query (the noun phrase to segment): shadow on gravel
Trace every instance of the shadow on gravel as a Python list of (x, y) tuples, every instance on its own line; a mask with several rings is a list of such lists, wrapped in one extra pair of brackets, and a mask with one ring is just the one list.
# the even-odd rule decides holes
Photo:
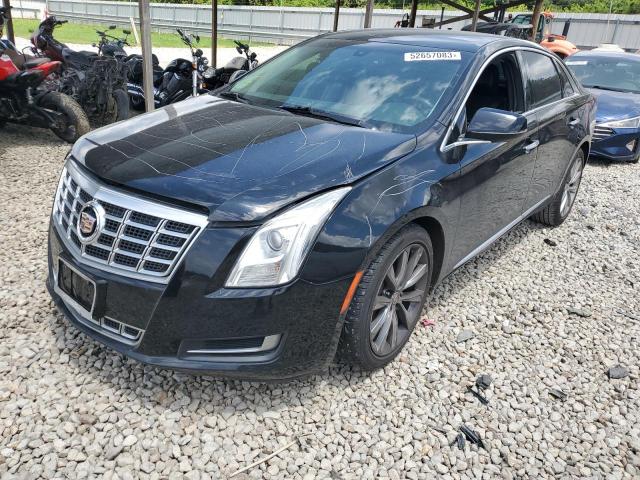
[(63, 145), (69, 145), (70, 149), (72, 144), (68, 144), (59, 138), (50, 131), (46, 129), (30, 127), (14, 124), (6, 124), (0, 131), (0, 146), (25, 147), (31, 146), (42, 147), (46, 147), (45, 143), (51, 143)]
[[(379, 372), (364, 372), (357, 369), (338, 364), (331, 365), (328, 371), (288, 382), (255, 382), (203, 376), (165, 370), (141, 364), (111, 350), (77, 330), (53, 307), (51, 312), (54, 317), (48, 324), (57, 343), (70, 351), (69, 363), (85, 375), (90, 375), (97, 381), (116, 389), (124, 389), (137, 396), (144, 396), (146, 402), (173, 410), (182, 410), (185, 406), (175, 406), (173, 396), (178, 390), (191, 399), (212, 397), (211, 406), (215, 407), (218, 399), (224, 405), (224, 397), (219, 393), (233, 390), (235, 396), (252, 405), (261, 405), (260, 396), (272, 396), (277, 392), (283, 408), (314, 397), (318, 388), (345, 388), (347, 384), (355, 386)], [(437, 287), (431, 297), (430, 302), (445, 301), (452, 284), (457, 288), (463, 288), (468, 284), (482, 280), (482, 273), (500, 257), (519, 244), (523, 237), (544, 227), (527, 220), (515, 228), (484, 253), (454, 272)], [(102, 364), (105, 368), (91, 368), (96, 363)], [(163, 393), (158, 396), (158, 389)], [(287, 394), (296, 391), (295, 395)]]

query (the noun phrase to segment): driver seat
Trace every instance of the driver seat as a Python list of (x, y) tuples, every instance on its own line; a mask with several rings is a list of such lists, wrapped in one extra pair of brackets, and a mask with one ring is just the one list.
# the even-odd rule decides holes
[(69, 48), (64, 48), (62, 51), (62, 55), (64, 62), (70, 65), (75, 66), (90, 66), (95, 58), (98, 58), (98, 54), (94, 52), (84, 51), (75, 51)]
[(32, 58), (28, 58), (23, 62), (22, 67), (25, 69), (29, 69), (34, 68), (43, 64), (48, 63), (52, 60), (42, 57), (34, 57)]

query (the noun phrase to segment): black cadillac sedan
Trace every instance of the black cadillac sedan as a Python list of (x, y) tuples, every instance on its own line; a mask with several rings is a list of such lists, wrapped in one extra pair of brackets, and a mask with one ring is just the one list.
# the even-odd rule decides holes
[(369, 370), (387, 365), (406, 344), (420, 316), (427, 295), (441, 279), (485, 249), (527, 217), (554, 227), (567, 219), (577, 194), (594, 124), (594, 101), (556, 57), (532, 43), (490, 35), (428, 31), (367, 30), (323, 35), (293, 47), (243, 77), (215, 96), (200, 96), (88, 134), (75, 144), (65, 163), (54, 202), (50, 228), (48, 289), (59, 307), (76, 327), (100, 342), (141, 362), (168, 368), (253, 379), (285, 379), (320, 370), (335, 358)]

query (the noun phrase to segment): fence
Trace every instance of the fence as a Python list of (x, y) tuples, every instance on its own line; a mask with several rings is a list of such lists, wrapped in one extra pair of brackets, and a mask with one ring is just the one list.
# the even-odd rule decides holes
[[(333, 8), (257, 7), (219, 5), (218, 28), (221, 36), (232, 38), (247, 38), (251, 41), (262, 41), (284, 44), (294, 44), (306, 38), (330, 31), (333, 25)], [(562, 13), (557, 15), (553, 27), (553, 33), (561, 33), (565, 20), (572, 20), (568, 38), (581, 48), (591, 48), (603, 43), (616, 43), (627, 50), (640, 50), (640, 15), (573, 14)], [(107, 23), (128, 25), (130, 17), (137, 18), (138, 11), (136, 3), (71, 0), (49, 0), (48, 7), (50, 12), (62, 18), (87, 23)], [(161, 31), (172, 31), (178, 26), (192, 32), (209, 33), (211, 23), (211, 5), (156, 4), (151, 4), (152, 28)], [(343, 30), (363, 28), (365, 10), (344, 8), (340, 10), (339, 28)], [(403, 11), (375, 9), (371, 23), (374, 28), (392, 27), (402, 17)], [(417, 16), (416, 24), (421, 26), (423, 17), (440, 19), (441, 11), (419, 10)], [(461, 21), (446, 27), (458, 31), (470, 21)], [(444, 11), (444, 20), (464, 14), (456, 11)]]

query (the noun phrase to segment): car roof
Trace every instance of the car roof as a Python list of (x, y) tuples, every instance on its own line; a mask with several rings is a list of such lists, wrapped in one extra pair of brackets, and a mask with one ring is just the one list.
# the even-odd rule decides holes
[(640, 61), (640, 55), (633, 53), (612, 51), (612, 50), (589, 50), (577, 52), (568, 58), (570, 59), (574, 57), (590, 57), (613, 58), (625, 59), (633, 61)]
[(510, 37), (472, 32), (462, 31), (447, 31), (428, 29), (364, 29), (360, 30), (344, 31), (326, 34), (322, 37), (357, 41), (368, 41), (384, 43), (390, 43), (429, 47), (444, 49), (454, 49), (469, 52), (476, 52), (491, 44), (501, 47), (517, 46), (542, 48), (535, 43)]

